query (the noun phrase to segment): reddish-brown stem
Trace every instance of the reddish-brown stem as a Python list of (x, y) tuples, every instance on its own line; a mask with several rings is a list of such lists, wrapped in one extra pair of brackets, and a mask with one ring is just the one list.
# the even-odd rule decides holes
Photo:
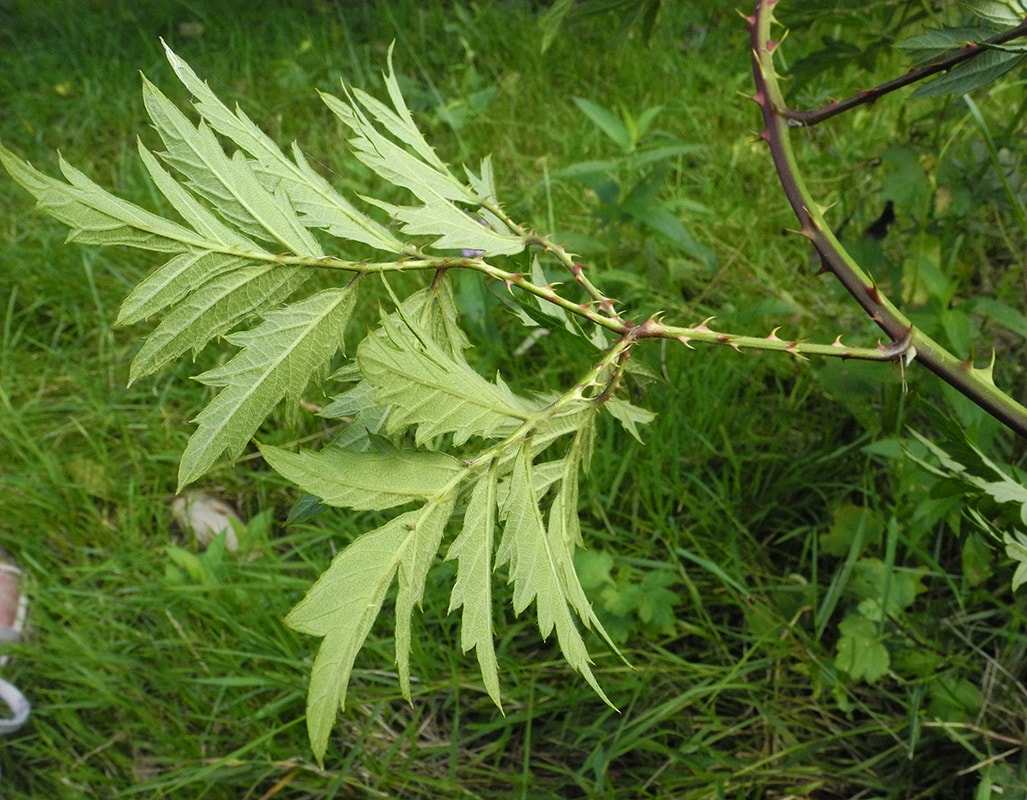
[(856, 94), (843, 100), (833, 102), (819, 108), (807, 110), (781, 109), (780, 113), (795, 124), (808, 127), (819, 123), (861, 105), (873, 103), (882, 96), (932, 76), (949, 70), (961, 63), (977, 57), (988, 50), (985, 45), (1000, 45), (1018, 38), (1027, 36), (1027, 17), (1020, 24), (980, 43), (970, 43), (952, 55), (933, 63), (911, 70), (902, 76), (869, 89), (861, 90)]
[(786, 197), (799, 221), (800, 233), (812, 243), (821, 258), (823, 271), (832, 273), (878, 326), (896, 343), (907, 340), (908, 354), (928, 369), (1020, 435), (1027, 438), (1027, 409), (999, 389), (993, 382), (991, 367), (975, 368), (971, 361), (960, 360), (917, 328), (880, 290), (874, 281), (839, 243), (803, 182), (790, 141), (790, 130), (796, 123), (784, 101), (773, 62), (773, 51), (778, 43), (770, 38), (773, 0), (759, 0), (753, 17), (747, 18), (751, 33), (753, 71), (756, 93), (753, 98), (760, 106), (765, 126), (760, 137), (768, 143), (774, 164)]

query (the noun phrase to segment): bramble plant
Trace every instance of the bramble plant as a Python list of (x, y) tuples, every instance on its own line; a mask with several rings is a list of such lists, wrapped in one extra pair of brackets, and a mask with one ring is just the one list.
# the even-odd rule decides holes
[[(161, 317), (133, 360), (129, 380), (137, 381), (220, 338), (238, 349), (229, 361), (196, 377), (219, 392), (201, 412), (179, 465), (179, 490), (203, 476), (221, 459), (238, 457), (279, 403), (296, 404), (312, 379), (341, 387), (321, 414), (348, 421), (337, 440), (317, 451), (257, 445), (270, 467), (325, 506), (396, 513), (343, 550), (286, 618), (291, 628), (323, 639), (312, 669), (306, 716), (313, 750), (321, 761), (357, 655), (395, 582), (395, 647), (400, 686), (410, 696), (411, 618), (449, 531), (454, 532), (443, 558), (457, 562), (449, 611), (461, 610), (461, 647), (476, 652), (485, 688), (498, 707), (502, 700), (493, 631), (492, 572), (506, 567), (517, 615), (533, 604), (543, 638), (554, 633), (564, 657), (605, 700), (579, 626), (597, 631), (615, 652), (619, 634), (605, 631), (575, 567), (575, 553), (583, 544), (578, 513), (579, 477), (587, 473), (599, 419), (606, 412), (637, 440), (652, 414), (621, 396), (634, 353), (650, 340), (758, 351), (897, 363), (902, 370), (918, 362), (1019, 434), (1027, 437), (1027, 410), (995, 385), (992, 368), (955, 356), (911, 322), (839, 242), (804, 182), (791, 143), (791, 130), (812, 125), (918, 80), (946, 71), (940, 91), (966, 93), (1016, 65), (1027, 53), (1016, 41), (1027, 34), (1022, 3), (971, 3), (987, 26), (935, 32), (906, 44), (930, 56), (905, 77), (810, 113), (793, 110), (785, 103), (774, 61), (772, 2), (763, 2), (749, 19), (756, 95), (772, 157), (802, 235), (889, 341), (875, 346), (816, 343), (717, 330), (711, 319), (673, 325), (658, 314), (639, 319), (602, 289), (593, 271), (553, 239), (506, 215), (488, 158), (460, 174), (442, 162), (421, 134), (401, 94), (389, 54), (385, 83), (388, 105), (355, 87), (322, 98), (349, 132), (352, 155), (382, 180), (414, 198), (405, 205), (365, 196), (359, 208), (340, 194), (310, 165), (296, 144), (287, 155), (240, 110), (227, 108), (183, 60), (164, 48), (201, 121), (195, 124), (145, 78), (144, 102), (165, 150), (155, 155), (140, 142), (139, 155), (155, 186), (182, 219), (177, 223), (113, 196), (62, 159), (63, 181), (47, 177), (0, 146), (0, 162), (79, 243), (130, 246), (163, 254), (168, 259), (130, 293), (117, 318), (120, 326)], [(455, 272), (471, 273), (509, 293), (512, 311), (528, 326), (560, 327), (593, 353), (592, 366), (563, 391), (518, 395), (498, 375), (491, 380), (475, 372), (465, 354), (471, 344), (460, 324), (452, 281)], [(877, 674), (888, 656), (883, 647), (865, 650), (882, 615), (900, 611), (918, 588), (914, 577), (890, 598), (888, 577), (843, 624), (838, 662), (854, 676)], [(626, 573), (615, 579), (595, 556), (590, 587), (606, 587), (605, 612), (659, 627), (660, 621)], [(588, 101), (578, 104), (629, 156), (660, 109), (620, 118)], [(979, 458), (972, 473), (981, 492), (999, 502), (1027, 503), (1016, 480)], [(374, 328), (342, 353), (359, 305), (381, 301)], [(961, 464), (925, 442), (932, 470), (956, 469)], [(1022, 537), (1002, 532), (1011, 557), (1027, 562)], [(421, 288), (401, 295), (397, 275), (424, 275)], [(658, 575), (638, 585), (668, 591)]]

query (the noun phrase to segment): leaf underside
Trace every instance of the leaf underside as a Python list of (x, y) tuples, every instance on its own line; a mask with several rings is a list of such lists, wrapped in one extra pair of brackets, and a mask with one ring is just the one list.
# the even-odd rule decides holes
[[(231, 357), (195, 378), (216, 392), (199, 414), (179, 466), (179, 488), (242, 453), (276, 406), (298, 406), (311, 381), (327, 377), (344, 386), (320, 413), (323, 418), (346, 423), (336, 440), (317, 452), (259, 446), (267, 465), (328, 507), (397, 514), (344, 547), (285, 620), (296, 631), (322, 638), (311, 673), (306, 717), (313, 751), (322, 761), (337, 713), (344, 706), (355, 660), (391, 590), (394, 594), (396, 663), (402, 692), (410, 698), (411, 620), (454, 518), (456, 531), (443, 556), (457, 565), (448, 610), (462, 611), (461, 649), (475, 651), (486, 692), (500, 708), (499, 666), (494, 645), (492, 583), (497, 566), (506, 568), (518, 615), (534, 604), (541, 635), (554, 634), (564, 656), (606, 702), (577, 623), (606, 636), (578, 580), (572, 557), (582, 538), (577, 512), (579, 474), (588, 468), (598, 411), (595, 372), (567, 394), (523, 398), (498, 377), (491, 381), (473, 370), (449, 279), (441, 269), (430, 287), (415, 292), (382, 312), (341, 369), (337, 363), (370, 268), (331, 253), (356, 246), (383, 254), (387, 266), (406, 269), (407, 257), (433, 265), (431, 251), (471, 250), (483, 257), (518, 255), (530, 238), (500, 212), (489, 158), (459, 181), (425, 141), (404, 102), (390, 60), (385, 82), (391, 106), (348, 86), (342, 98), (323, 95), (326, 104), (347, 128), (352, 155), (383, 179), (414, 197), (406, 206), (365, 197), (361, 207), (346, 199), (312, 168), (296, 144), (287, 155), (240, 110), (225, 106), (187, 64), (165, 47), (172, 69), (191, 95), (197, 123), (144, 77), (143, 100), (164, 150), (156, 154), (138, 143), (143, 166), (179, 221), (172, 221), (116, 197), (61, 159), (62, 181), (45, 175), (0, 146), (0, 162), (46, 212), (70, 227), (69, 239), (85, 244), (133, 247), (161, 254), (164, 260), (124, 299), (118, 325), (158, 320), (131, 363), (129, 381), (141, 380), (219, 338), (234, 349)], [(550, 304), (529, 299), (535, 312), (604, 351), (608, 334)], [(602, 393), (605, 407), (633, 437), (652, 414)], [(536, 259), (529, 272), (540, 287), (548, 284)]]

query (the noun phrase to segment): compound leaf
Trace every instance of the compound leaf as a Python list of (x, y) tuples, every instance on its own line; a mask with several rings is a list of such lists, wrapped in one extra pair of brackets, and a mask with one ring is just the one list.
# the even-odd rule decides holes
[(605, 406), (612, 416), (619, 421), (624, 429), (640, 443), (644, 443), (638, 430), (638, 425), (651, 423), (656, 417), (655, 413), (619, 398), (613, 397), (606, 401)]
[(1002, 29), (976, 27), (955, 27), (929, 30), (922, 34), (905, 40), (897, 44), (897, 48), (913, 57), (912, 66), (918, 66), (935, 62), (972, 43), (979, 42), (996, 34)]
[(1017, 530), (1013, 534), (1005, 532), (1003, 536), (1007, 556), (1016, 562), (1017, 566), (1012, 581), (1012, 588), (1014, 592), (1027, 581), (1027, 536)]
[(965, 94), (990, 84), (1022, 62), (1027, 55), (1023, 52), (991, 48), (973, 59), (958, 65), (947, 73), (918, 88), (911, 96), (917, 98), (942, 96), (948, 94)]
[(348, 390), (335, 396), (332, 401), (319, 412), (319, 416), (330, 419), (344, 418), (348, 420), (348, 424), (332, 442), (333, 446), (354, 451), (369, 451), (372, 447), (371, 437), (379, 433), (384, 426), (389, 410), (387, 406), (380, 406), (375, 399), (376, 388), (368, 381), (362, 380)]
[[(463, 208), (476, 209), (489, 197), (478, 197), (471, 187), (458, 181), (423, 138), (403, 100), (392, 67), (390, 51), (386, 85), (394, 110), (359, 89), (346, 87), (347, 101), (322, 93), (322, 98), (328, 107), (354, 133), (349, 142), (355, 157), (391, 184), (407, 189), (424, 205), (417, 206), (396, 206), (368, 198), (364, 199), (385, 209), (404, 225), (404, 233), (436, 235), (435, 248), (475, 250), (488, 254), (517, 254), (525, 248), (524, 240), (493, 214), (473, 215)], [(491, 170), (483, 163), (483, 178), (478, 185), (486, 190), (491, 188)], [(385, 135), (381, 129), (387, 130), (399, 143)]]
[(1010, 27), (1019, 24), (1027, 14), (1027, 3), (1022, 0), (964, 0), (963, 6), (976, 15), (991, 22)]
[(302, 268), (256, 264), (220, 271), (185, 298), (179, 300), (147, 338), (132, 362), (129, 378), (130, 383), (163, 368), (188, 350), (198, 351), (213, 338), (228, 332), (253, 314), (284, 301), (310, 277), (310, 272)]
[(399, 565), (398, 588), (395, 605), (395, 635), (396, 661), (401, 691), (405, 699), (411, 700), (409, 656), (411, 648), (411, 622), (414, 606), (420, 604), (424, 590), (428, 571), (440, 547), (446, 525), (454, 510), (453, 492), (427, 504), (421, 511), (414, 522), (408, 523), (411, 534)]
[(583, 463), (588, 460), (592, 448), (595, 414), (577, 431), (566, 457), (560, 463), (562, 467), (558, 489), (549, 510), (548, 523), (546, 534), (562, 593), (586, 627), (596, 630), (616, 652), (616, 646), (600, 622), (587, 598), (574, 565), (575, 550), (583, 545), (578, 514), (578, 477)]
[(189, 224), (205, 239), (242, 252), (255, 252), (261, 255), (270, 255), (256, 244), (222, 222), (211, 212), (202, 205), (160, 165), (159, 161), (137, 140), (137, 147), (140, 157), (156, 186), (183, 218)]

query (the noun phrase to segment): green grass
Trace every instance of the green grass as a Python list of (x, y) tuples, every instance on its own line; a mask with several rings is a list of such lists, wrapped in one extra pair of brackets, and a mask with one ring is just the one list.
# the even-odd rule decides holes
[[(603, 706), (528, 621), (497, 613), (505, 716), (487, 701), (472, 656), (462, 656), (444, 579), (432, 584), (415, 634), (413, 703), (401, 700), (393, 673), (390, 622), (383, 618), (364, 652), (322, 771), (310, 758), (303, 721), (307, 672), (316, 642), (287, 630), (280, 620), (338, 549), (368, 525), (363, 515), (332, 513), (306, 526), (284, 524), (296, 495), (252, 456), (219, 468), (204, 482), (250, 517), (271, 509), (274, 523), (255, 560), (224, 562), (206, 585), (171, 578), (167, 545), (194, 547), (170, 521), (176, 464), (207, 390), (188, 378), (222, 356), (214, 351), (126, 389), (127, 367), (144, 329), (110, 330), (120, 300), (153, 263), (136, 254), (62, 246), (63, 230), (38, 214), (10, 181), (0, 182), (0, 541), (30, 575), (31, 635), (5, 672), (35, 703), (31, 724), (0, 747), (3, 798), (327, 798), (369, 797), (968, 798), (990, 779), (1009, 797), (1025, 797), (1025, 766), (1018, 750), (1027, 698), (1022, 680), (1025, 610), (995, 552), (983, 578), (966, 569), (959, 506), (938, 515), (915, 469), (866, 454), (863, 445), (924, 421), (917, 396), (940, 404), (933, 378), (911, 371), (912, 396), (886, 367), (795, 363), (767, 355), (654, 347), (639, 355), (667, 381), (637, 389), (658, 416), (640, 446), (609, 426), (602, 433), (581, 504), (588, 548), (612, 553), (624, 582), (666, 572), (677, 599), (669, 627), (629, 624), (625, 666), (595, 642), (597, 674), (620, 713)], [(735, 92), (750, 92), (745, 28), (710, 2), (670, 12), (651, 49), (616, 37), (616, 21), (604, 17), (569, 28), (544, 58), (530, 16), (516, 3), (280, 4), (274, 15), (250, 11), (248, 2), (203, 5), (56, 2), (0, 5), (0, 140), (39, 166), (53, 167), (55, 150), (92, 177), (144, 205), (155, 202), (132, 151), (136, 134), (148, 140), (137, 71), (172, 89), (156, 37), (163, 35), (226, 100), (239, 103), (283, 144), (295, 138), (341, 187), (365, 190), (366, 174), (346, 163), (338, 130), (311, 90), (335, 90), (339, 75), (375, 91), (390, 39), (409, 100), (441, 153), (454, 161), (494, 153), (500, 187), (514, 216), (592, 242), (591, 259), (623, 300), (693, 322), (715, 312), (724, 326), (758, 334), (784, 322), (788, 335), (873, 341), (875, 334), (824, 280), (807, 278), (809, 255), (797, 238), (780, 235), (792, 223), (764, 148), (755, 141), (756, 110)], [(573, 95), (634, 111), (663, 103), (659, 127), (707, 149), (669, 165), (664, 196), (707, 208), (682, 215), (692, 234), (715, 253), (719, 269), (702, 268), (636, 226), (598, 228), (595, 199), (577, 182), (547, 178), (573, 163), (616, 155), (570, 100)], [(926, 571), (925, 592), (888, 633), (906, 661), (873, 685), (849, 679), (834, 664), (839, 620), (859, 602), (847, 578), (867, 554)], [(881, 176), (867, 167), (887, 144), (924, 131), (927, 111), (885, 104), (813, 136), (805, 153), (818, 187), (859, 230), (876, 216)], [(506, 354), (525, 334), (500, 316), (494, 299), (467, 291), (482, 370), (502, 368), (522, 390), (558, 385), (580, 367), (555, 333), (514, 364)], [(983, 264), (978, 283), (1013, 303), (1018, 285), (1004, 274), (1025, 240), (998, 205), (969, 213), (966, 250)], [(849, 503), (867, 507), (892, 525), (879, 546), (837, 557), (820, 551), (835, 511)], [(317, 419), (283, 413), (261, 434), (280, 443), (325, 433)], [(931, 146), (973, 166), (971, 144), (944, 141), (945, 131), (968, 127), (964, 114), (950, 109)], [(852, 69), (807, 88), (810, 94), (872, 83)], [(1022, 363), (1023, 340), (1005, 335), (999, 347), (1009, 363)], [(1024, 451), (984, 426), (1008, 460)], [(477, 110), (476, 91), (497, 87), (491, 106)], [(1001, 108), (985, 106), (986, 120), (1002, 132)], [(203, 35), (183, 37), (182, 23), (201, 23)]]

